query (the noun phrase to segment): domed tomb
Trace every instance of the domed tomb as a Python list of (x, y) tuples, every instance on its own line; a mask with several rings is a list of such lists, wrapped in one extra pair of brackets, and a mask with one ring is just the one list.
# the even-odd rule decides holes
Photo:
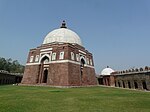
[(115, 71), (107, 66), (108, 67), (102, 70), (100, 75), (111, 75), (112, 72), (116, 72)]
[(97, 84), (96, 80), (95, 73), (93, 58), (92, 53), (91, 53), (82, 46), (82, 43), (80, 38), (76, 33), (69, 29), (67, 29), (65, 21), (63, 21), (62, 26), (59, 28), (54, 30), (47, 34), (42, 45), (39, 46), (30, 50), (28, 55), (27, 62), (25, 68), (24, 75), (22, 80), (22, 84), (31, 84), (36, 85), (36, 84), (56, 86), (80, 86), (95, 85)]

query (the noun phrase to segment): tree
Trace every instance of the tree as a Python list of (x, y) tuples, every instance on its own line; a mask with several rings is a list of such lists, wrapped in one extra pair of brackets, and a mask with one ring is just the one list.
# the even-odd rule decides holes
[(24, 71), (24, 66), (20, 64), (19, 64), (18, 60), (11, 61), (13, 60), (11, 58), (7, 59), (0, 57), (0, 70), (5, 70), (9, 72), (16, 73), (23, 73)]

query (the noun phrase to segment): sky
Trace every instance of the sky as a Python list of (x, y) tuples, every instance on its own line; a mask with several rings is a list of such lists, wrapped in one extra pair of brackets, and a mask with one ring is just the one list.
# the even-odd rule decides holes
[(25, 65), (27, 60), (29, 49), (34, 48), (41, 45), (46, 35), (51, 31), (55, 29), (59, 28), (63, 20), (65, 20), (68, 28), (76, 32), (80, 37), (85, 48), (93, 54), (94, 61), (96, 73), (100, 73), (106, 66), (108, 66), (115, 70), (124, 70), (132, 68), (137, 68), (141, 67), (150, 66), (150, 0), (0, 0), (0, 57), (11, 58), (14, 60), (18, 60), (21, 64)]

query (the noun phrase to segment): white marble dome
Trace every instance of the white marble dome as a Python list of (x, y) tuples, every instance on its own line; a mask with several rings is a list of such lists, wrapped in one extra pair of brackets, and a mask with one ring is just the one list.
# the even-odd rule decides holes
[(100, 75), (111, 75), (112, 72), (116, 72), (114, 70), (108, 67), (102, 70)]
[(43, 42), (43, 44), (54, 43), (54, 42), (63, 43), (68, 43), (77, 44), (82, 46), (82, 43), (80, 37), (73, 31), (69, 29), (67, 29), (67, 26), (66, 28), (65, 23), (62, 23), (62, 26), (58, 29), (56, 29), (48, 33)]

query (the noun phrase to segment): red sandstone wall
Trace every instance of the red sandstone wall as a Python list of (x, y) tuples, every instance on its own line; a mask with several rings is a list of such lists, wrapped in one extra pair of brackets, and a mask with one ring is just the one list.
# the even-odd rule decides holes
[(39, 65), (29, 65), (31, 66), (27, 65), (26, 65), (24, 73), (23, 78), (21, 83), (24, 84), (36, 84), (38, 79), (39, 71)]
[(48, 77), (48, 81), (47, 84), (57, 86), (68, 86), (68, 64), (66, 63), (57, 63), (53, 64), (50, 64), (49, 69)]
[(82, 84), (87, 85), (97, 85), (97, 83), (95, 73), (95, 69), (93, 68), (85, 67), (83, 71), (84, 71), (83, 74), (84, 72), (83, 76), (85, 79), (84, 78), (84, 83)]
[(68, 72), (69, 70), (69, 77), (68, 75), (69, 79), (68, 77), (69, 81), (69, 85), (72, 86), (80, 86), (81, 85), (81, 81), (80, 70), (80, 65), (71, 63), (68, 63), (69, 67)]
[(75, 64), (71, 63), (69, 63), (69, 85), (72, 86), (80, 86), (84, 85), (82, 86), (89, 85), (97, 85), (96, 77), (95, 76), (95, 72), (94, 68), (84, 67), (83, 70), (83, 74), (81, 78), (81, 74), (80, 65)]

